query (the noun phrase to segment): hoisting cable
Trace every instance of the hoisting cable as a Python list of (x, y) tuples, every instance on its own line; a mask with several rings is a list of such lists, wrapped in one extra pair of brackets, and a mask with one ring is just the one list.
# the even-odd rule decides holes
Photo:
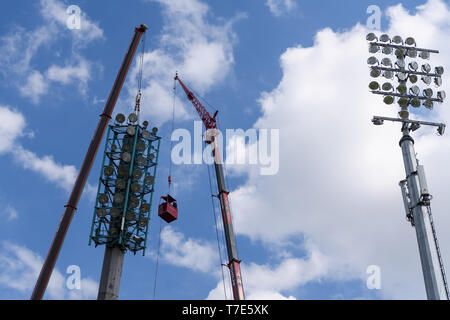
[(143, 69), (144, 65), (145, 45), (145, 36), (144, 34), (142, 41), (142, 50), (139, 64), (138, 83), (138, 92), (136, 98), (134, 111), (138, 118), (138, 124), (139, 122), (140, 110), (141, 98), (142, 96), (141, 91), (142, 87)]
[(220, 244), (218, 227), (217, 220), (217, 215), (214, 200), (215, 195), (213, 193), (210, 170), (210, 167), (207, 163), (210, 190), (212, 206), (213, 210), (214, 219), (216, 234), (217, 243), (219, 254), (220, 263), (223, 283), (225, 301), (226, 299), (227, 301), (227, 297), (225, 285), (225, 278), (223, 268), (223, 261), (221, 248)]
[[(171, 134), (173, 133), (174, 129), (175, 110), (176, 96), (176, 81), (174, 78), (173, 95), (172, 120), (171, 121), (171, 129), (169, 132), (169, 140), (171, 141), (170, 145), (169, 154), (169, 163), (168, 186), (168, 190), (167, 195), (171, 194), (170, 193), (172, 181), (171, 170), (172, 172), (172, 167), (171, 152), (173, 148), (173, 142), (171, 138)], [(158, 244), (156, 262), (155, 271), (154, 286), (153, 295), (153, 299), (155, 299), (156, 295), (157, 278), (158, 272), (159, 259), (160, 251), (161, 238), (162, 226), (162, 219), (160, 219), (160, 224), (158, 240)]]

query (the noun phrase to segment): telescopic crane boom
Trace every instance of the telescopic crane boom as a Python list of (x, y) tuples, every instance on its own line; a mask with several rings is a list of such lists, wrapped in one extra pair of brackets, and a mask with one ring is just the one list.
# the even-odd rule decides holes
[(106, 104), (93, 137), (90, 144), (71, 193), (68, 203), (67, 203), (48, 253), (41, 270), (32, 294), (31, 300), (38, 300), (42, 299), (60, 251), (69, 226), (88, 177), (99, 146), (119, 95), (139, 43), (142, 36), (147, 29), (147, 25), (142, 25), (136, 28), (132, 39)]
[(217, 125), (216, 118), (218, 111), (216, 111), (212, 117), (210, 114), (190, 90), (186, 87), (177, 74), (174, 78), (180, 83), (188, 98), (194, 106), (202, 121), (208, 133), (212, 133), (211, 138), (207, 143), (214, 143), (213, 147), (214, 165), (216, 174), (218, 189), (218, 196), (220, 203), (227, 247), (227, 251), (229, 260), (228, 267), (230, 271), (233, 292), (234, 300), (245, 300), (240, 267), (240, 260), (238, 259), (235, 235), (232, 224), (231, 211), (229, 203), (229, 192), (226, 187), (224, 170), (223, 165), (219, 151), (219, 147), (215, 135), (217, 132)]

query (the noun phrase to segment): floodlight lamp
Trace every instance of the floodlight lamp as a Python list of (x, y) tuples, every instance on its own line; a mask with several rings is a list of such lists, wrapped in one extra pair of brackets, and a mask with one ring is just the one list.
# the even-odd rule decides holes
[(438, 128), (437, 130), (438, 134), (442, 136), (443, 135), (445, 131), (445, 126), (446, 128), (445, 124), (441, 124)]
[(383, 125), (384, 121), (384, 120), (377, 118), (373, 118), (375, 119), (372, 119), (373, 124), (376, 125)]
[(419, 99), (418, 98), (414, 98), (410, 101), (410, 105), (415, 108), (416, 108), (420, 107), (421, 103)]
[(446, 96), (446, 95), (445, 91), (438, 91), (437, 94), (438, 99), (442, 101), (445, 100)]
[(385, 104), (389, 105), (393, 103), (394, 101), (394, 97), (392, 96), (385, 96), (383, 100)]
[(155, 135), (158, 131), (158, 128), (157, 127), (153, 127), (152, 130), (152, 131)]
[(116, 218), (120, 216), (121, 212), (121, 209), (119, 208), (111, 208), (110, 213), (110, 214), (112, 218)]
[(407, 37), (405, 40), (405, 44), (409, 46), (412, 46), (416, 44), (415, 39), (411, 37)]
[(380, 47), (378, 45), (374, 44), (370, 44), (369, 48), (369, 52), (372, 53), (377, 53), (380, 49)]
[(411, 87), (410, 88), (409, 90), (411, 94), (416, 96), (419, 95), (420, 91), (420, 88), (416, 85), (415, 85)]
[(395, 63), (398, 68), (405, 68), (405, 61), (402, 59), (400, 59), (395, 62), (397, 63)]
[(133, 170), (133, 178), (135, 179), (139, 179), (141, 178), (143, 174), (142, 170), (141, 170), (137, 168)]
[(414, 61), (412, 63), (411, 61), (408, 65), (408, 68), (412, 71), (417, 71), (418, 67), (418, 63)]
[(140, 217), (138, 223), (140, 227), (146, 227), (148, 222), (147, 218), (143, 217)]
[(398, 114), (401, 119), (408, 119), (409, 115), (409, 112), (406, 110), (400, 110)]
[(421, 57), (423, 59), (429, 59), (430, 57), (430, 55), (428, 51), (422, 51), (419, 53), (419, 57)]
[(434, 80), (434, 84), (435, 82), (436, 87), (438, 87), (442, 85), (442, 78), (438, 77), (435, 77)]
[(147, 128), (148, 124), (149, 124), (148, 121), (143, 121), (142, 125), (143, 125), (144, 128)]
[(143, 130), (142, 133), (142, 138), (146, 140), (150, 139), (150, 132), (147, 130)]
[(122, 190), (126, 188), (126, 181), (122, 179), (119, 179), (117, 180), (115, 185), (117, 189)]
[(143, 213), (149, 212), (150, 208), (150, 205), (148, 203), (144, 202), (143, 202), (140, 207), (140, 212)]
[(124, 122), (125, 120), (126, 119), (124, 114), (120, 113), (118, 114), (117, 114), (115, 119), (117, 123), (121, 123), (120, 124)]
[(107, 194), (101, 193), (103, 194), (99, 194), (98, 200), (101, 204), (105, 204), (108, 203), (109, 199)]
[(128, 166), (121, 165), (123, 166), (119, 166), (118, 171), (118, 176), (123, 177), (123, 176), (127, 176), (129, 171), (129, 170)]
[(408, 99), (403, 97), (402, 97), (398, 99), (398, 103), (400, 107), (407, 107), (409, 103)]
[(389, 35), (385, 34), (382, 34), (379, 39), (380, 42), (389, 42), (390, 40), (390, 39)]
[(439, 75), (442, 75), (444, 72), (444, 68), (441, 66), (437, 66), (439, 67), (435, 67), (435, 73)]
[(147, 162), (147, 159), (146, 158), (142, 156), (138, 156), (136, 160), (137, 165), (140, 166), (145, 166)]
[(410, 128), (411, 131), (415, 131), (421, 127), (421, 125), (417, 122), (413, 122), (415, 123), (411, 123)]
[(132, 221), (136, 220), (136, 214), (132, 211), (128, 211), (125, 217), (127, 219), (125, 220)]
[(125, 162), (127, 163), (131, 161), (132, 156), (129, 152), (125, 152), (121, 155), (121, 159)]
[(126, 133), (131, 136), (134, 136), (135, 132), (136, 134), (136, 129), (134, 125), (129, 125), (126, 130)]
[(428, 73), (431, 71), (431, 67), (430, 64), (426, 63), (425, 65), (424, 63), (421, 67), (422, 71)]
[(379, 88), (380, 87), (378, 82), (377, 81), (373, 81), (369, 83), (369, 89), (372, 90), (378, 90)]
[(392, 63), (390, 59), (386, 57), (387, 58), (383, 58), (381, 61), (381, 63), (382, 65), (391, 67), (392, 65)]
[(413, 48), (407, 50), (407, 56), (411, 58), (416, 58), (417, 56), (417, 50), (415, 49), (411, 49)]
[(144, 184), (148, 185), (152, 185), (154, 182), (154, 177), (150, 175), (149, 175), (145, 177), (144, 180)]
[(431, 82), (431, 77), (429, 76), (425, 76), (421, 77), (422, 81), (426, 84), (429, 85)]
[(132, 113), (128, 116), (128, 120), (132, 123), (136, 122), (138, 120), (138, 116), (134, 113)]
[(383, 83), (382, 87), (381, 87), (383, 91), (392, 91), (393, 87), (391, 83), (390, 82), (386, 82), (384, 83)]
[(400, 94), (405, 94), (407, 92), (407, 88), (406, 85), (402, 84), (399, 84), (396, 89)]
[(386, 46), (382, 48), (382, 53), (387, 55), (392, 54), (393, 50), (393, 48), (391, 47)]
[(433, 90), (430, 88), (426, 88), (428, 89), (424, 89), (423, 92), (424, 97), (428, 98), (432, 98), (433, 94)]
[(397, 35), (392, 38), (392, 42), (396, 43), (394, 44), (399, 44), (403, 43), (403, 41), (401, 37)]
[(404, 81), (407, 80), (408, 76), (406, 73), (400, 72), (397, 74), (397, 76), (400, 81)]
[(410, 73), (409, 78), (410, 82), (414, 84), (415, 83), (419, 80), (418, 79), (417, 75), (411, 74)]
[(155, 158), (155, 155), (151, 153), (151, 155), (150, 153), (148, 157), (151, 161), (152, 160)]
[(135, 208), (139, 206), (139, 202), (140, 202), (138, 198), (135, 197), (131, 197), (130, 202), (129, 200), (129, 205), (131, 208)]
[(112, 166), (107, 166), (104, 168), (104, 172), (105, 176), (109, 176), (108, 177), (113, 175), (114, 174), (114, 170)]
[(141, 190), (141, 185), (139, 183), (135, 182), (131, 184), (131, 188), (132, 192), (137, 193), (139, 193)]
[(124, 195), (121, 193), (116, 193), (114, 196), (114, 203), (119, 204), (123, 203), (124, 199)]
[(377, 40), (377, 38), (375, 34), (371, 32), (372, 33), (367, 34), (366, 36), (366, 40), (368, 41), (372, 41)]
[(383, 70), (383, 77), (387, 78), (388, 79), (392, 79), (394, 75), (393, 71), (389, 70), (385, 70), (384, 72)]
[(433, 107), (433, 102), (430, 100), (426, 100), (423, 102), (423, 106), (426, 107), (426, 108), (431, 110)]
[(99, 218), (105, 218), (107, 214), (106, 208), (102, 207), (103, 208), (98, 208), (96, 209), (96, 213)]
[(398, 48), (395, 50), (395, 54), (397, 58), (401, 58), (401, 59), (405, 57), (405, 53), (404, 49)]
[(142, 141), (138, 141), (136, 145), (136, 150), (139, 152), (143, 152), (146, 148), (146, 144)]

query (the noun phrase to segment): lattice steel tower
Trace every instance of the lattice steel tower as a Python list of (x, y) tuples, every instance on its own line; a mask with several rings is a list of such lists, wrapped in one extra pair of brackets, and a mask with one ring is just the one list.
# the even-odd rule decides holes
[(106, 245), (98, 296), (98, 300), (109, 300), (118, 298), (124, 255), (127, 249), (135, 254), (140, 251), (145, 255), (148, 233), (148, 228), (153, 197), (156, 172), (161, 138), (157, 134), (157, 127), (147, 131), (148, 122), (144, 121), (142, 126), (138, 124), (138, 116), (132, 112), (128, 117), (127, 123), (124, 114), (117, 114), (114, 125), (110, 125), (108, 129), (97, 195), (90, 236), (89, 244)]

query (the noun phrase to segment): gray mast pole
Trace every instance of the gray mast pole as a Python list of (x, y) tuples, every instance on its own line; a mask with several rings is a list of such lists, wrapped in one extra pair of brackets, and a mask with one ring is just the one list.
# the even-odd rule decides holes
[(432, 225), (422, 194), (418, 172), (418, 163), (415, 155), (414, 146), (414, 141), (409, 134), (409, 130), (406, 124), (403, 125), (403, 136), (400, 141), (406, 174), (409, 193), (410, 203), (412, 210), (422, 268), (427, 296), (428, 300), (444, 300), (448, 299), (445, 288), (445, 283), (440, 264), (436, 243), (434, 239)]
[(125, 251), (122, 251), (119, 247), (113, 246), (115, 247), (105, 246), (105, 252), (99, 288), (97, 300), (117, 300), (119, 295), (120, 283), (122, 272)]

